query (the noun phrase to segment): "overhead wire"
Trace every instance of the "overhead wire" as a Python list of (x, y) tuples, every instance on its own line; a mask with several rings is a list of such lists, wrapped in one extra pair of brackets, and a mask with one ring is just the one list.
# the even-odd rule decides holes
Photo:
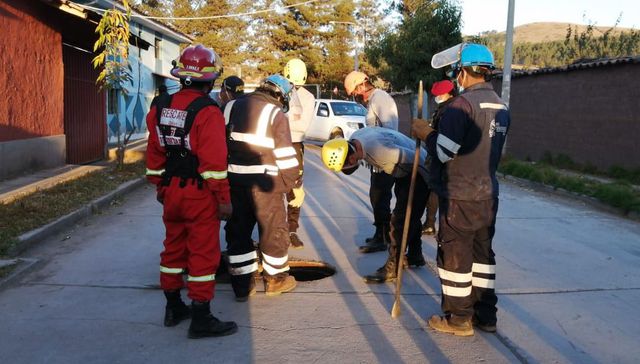
[[(157, 20), (201, 20), (225, 18), (229, 18), (247, 16), (277, 11), (281, 9), (287, 9), (318, 2), (327, 1), (325, 0), (310, 0), (285, 6), (248, 12), (220, 15), (192, 17), (169, 17), (149, 16), (138, 14), (131, 14), (131, 18), (139, 18)], [(73, 2), (72, 3), (87, 10), (104, 13), (109, 10)]]

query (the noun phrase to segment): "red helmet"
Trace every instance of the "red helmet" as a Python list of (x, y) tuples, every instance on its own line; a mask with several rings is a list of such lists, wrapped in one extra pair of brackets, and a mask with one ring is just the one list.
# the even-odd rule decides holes
[(191, 79), (195, 81), (213, 81), (219, 77), (222, 72), (222, 62), (220, 58), (214, 51), (199, 44), (185, 48), (182, 52), (179, 60), (170, 73), (174, 76), (183, 79)]
[(449, 93), (453, 90), (454, 86), (454, 84), (449, 80), (444, 80), (436, 82), (432, 85), (431, 91), (432, 96), (440, 96)]

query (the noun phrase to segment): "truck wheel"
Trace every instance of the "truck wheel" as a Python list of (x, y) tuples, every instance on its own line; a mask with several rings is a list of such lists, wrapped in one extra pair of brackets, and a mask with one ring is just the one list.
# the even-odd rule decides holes
[(330, 133), (330, 139), (334, 139), (339, 137), (340, 138), (344, 138), (344, 134), (342, 130), (340, 129), (336, 129)]

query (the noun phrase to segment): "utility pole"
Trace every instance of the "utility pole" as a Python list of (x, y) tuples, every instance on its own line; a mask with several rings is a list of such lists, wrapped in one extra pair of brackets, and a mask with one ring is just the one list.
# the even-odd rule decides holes
[[(509, 107), (510, 97), (511, 75), (512, 54), (513, 32), (514, 11), (515, 5), (515, 0), (509, 0), (507, 26), (503, 68), (502, 97), (503, 102)], [(507, 152), (507, 142), (508, 138), (505, 138), (505, 140), (502, 151), (503, 157)]]
[(363, 26), (353, 22), (345, 21), (329, 21), (330, 24), (345, 24), (353, 27), (355, 31), (355, 41), (354, 70), (358, 72), (359, 66), (359, 51), (358, 32), (359, 28), (361, 28), (363, 32), (363, 43), (365, 41), (364, 37), (366, 36), (365, 32), (365, 28)]
[(509, 0), (508, 7), (508, 14), (506, 36), (505, 48), (504, 57), (503, 74), (502, 87), (502, 99), (508, 107), (509, 106), (511, 79), (512, 52), (513, 36), (513, 28), (514, 16), (515, 0)]

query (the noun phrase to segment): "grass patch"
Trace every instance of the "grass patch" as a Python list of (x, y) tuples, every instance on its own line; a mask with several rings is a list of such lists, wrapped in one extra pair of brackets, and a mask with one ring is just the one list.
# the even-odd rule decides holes
[(574, 161), (568, 156), (564, 154), (560, 154), (554, 155), (546, 151), (540, 160), (540, 163), (553, 167), (569, 170), (582, 173), (601, 176), (614, 179), (623, 184), (626, 183), (630, 183), (636, 185), (640, 185), (640, 168), (630, 170), (619, 166), (612, 166), (606, 171), (600, 170), (591, 164), (581, 164)]
[(137, 163), (125, 164), (120, 170), (111, 165), (103, 170), (93, 172), (73, 180), (65, 182), (48, 189), (32, 193), (8, 204), (0, 204), (0, 256), (6, 255), (9, 250), (16, 242), (19, 235), (44, 225), (58, 218), (74, 211), (95, 199), (102, 196), (118, 187), (122, 183), (138, 178), (144, 174), (144, 162), (135, 162)]
[(504, 158), (499, 167), (499, 172), (509, 175), (541, 183), (568, 191), (596, 198), (603, 203), (621, 209), (626, 213), (633, 212), (640, 213), (640, 193), (633, 189), (629, 183), (625, 181), (618, 181), (611, 183), (604, 183), (580, 177), (568, 176), (559, 173), (548, 165), (543, 163), (539, 164), (521, 161), (510, 158)]
[(18, 265), (17, 263), (15, 264), (8, 265), (6, 266), (0, 267), (0, 279), (1, 279), (7, 276), (13, 272), (17, 266)]

